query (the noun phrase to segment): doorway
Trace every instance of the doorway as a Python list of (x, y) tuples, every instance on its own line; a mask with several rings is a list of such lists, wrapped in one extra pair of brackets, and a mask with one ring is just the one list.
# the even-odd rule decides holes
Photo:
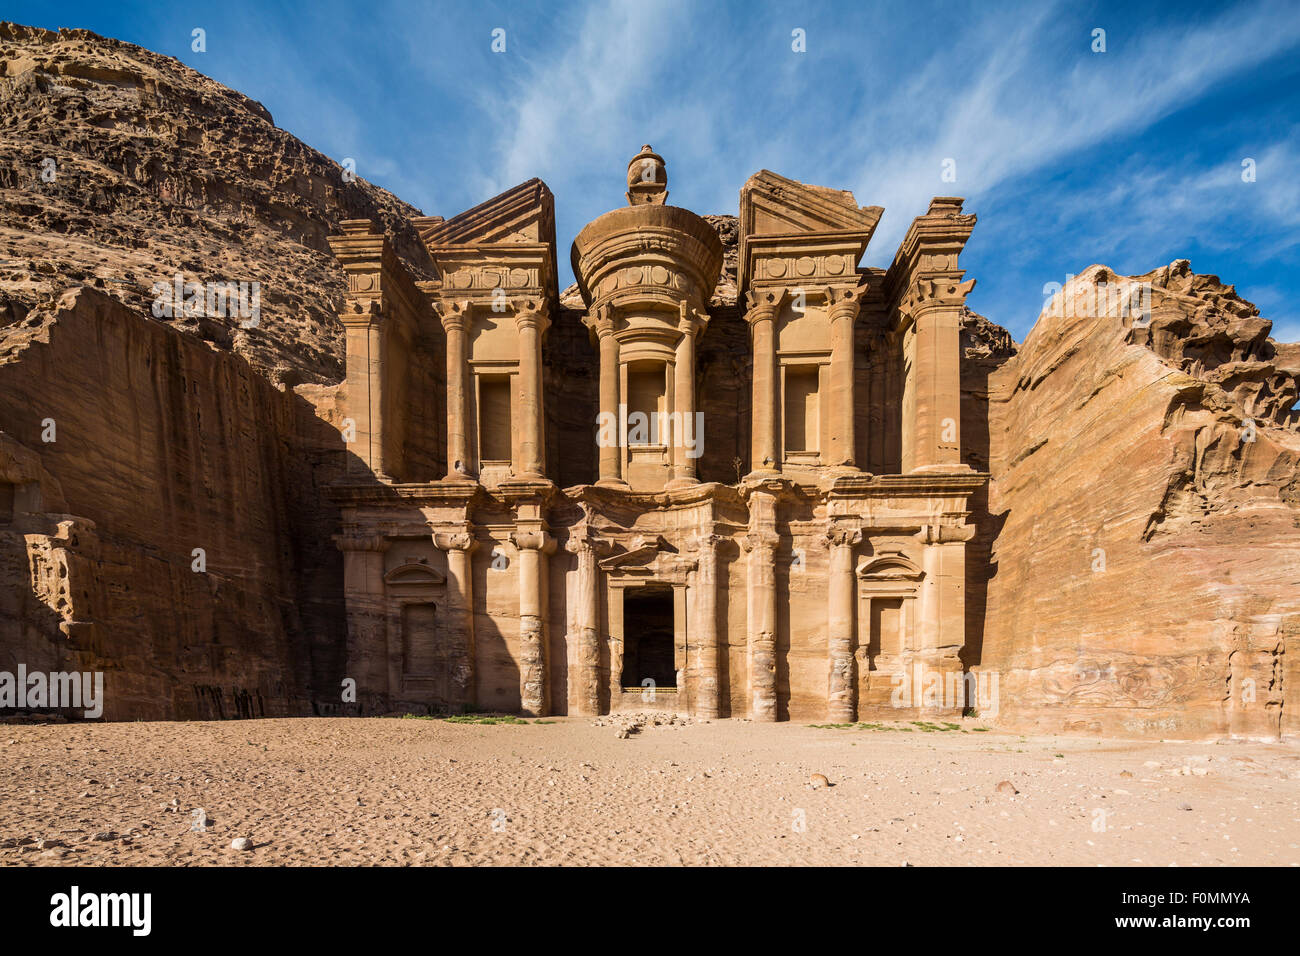
[(674, 643), (674, 595), (671, 587), (651, 586), (626, 590), (624, 594), (624, 647), (621, 686), (628, 689), (642, 689), (644, 680), (651, 680), (655, 688), (676, 688), (676, 667)]

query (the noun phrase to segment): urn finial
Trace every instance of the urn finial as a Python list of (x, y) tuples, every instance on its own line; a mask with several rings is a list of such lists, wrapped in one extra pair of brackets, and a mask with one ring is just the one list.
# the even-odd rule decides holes
[(627, 177), (627, 198), (630, 205), (651, 204), (664, 205), (668, 194), (666, 168), (663, 158), (654, 152), (651, 146), (647, 144), (641, 150), (628, 164)]

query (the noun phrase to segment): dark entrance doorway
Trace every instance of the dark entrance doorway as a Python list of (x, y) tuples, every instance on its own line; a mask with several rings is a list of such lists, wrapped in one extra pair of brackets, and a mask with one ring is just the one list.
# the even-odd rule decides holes
[(625, 688), (641, 688), (643, 680), (650, 679), (657, 688), (676, 688), (676, 669), (674, 655), (674, 598), (672, 588), (652, 586), (627, 590), (624, 594), (624, 650), (621, 686)]

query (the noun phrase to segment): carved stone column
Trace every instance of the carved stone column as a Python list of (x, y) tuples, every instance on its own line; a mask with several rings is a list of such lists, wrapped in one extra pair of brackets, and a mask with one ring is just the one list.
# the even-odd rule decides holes
[(913, 416), (909, 435), (908, 422), (904, 423), (905, 433), (903, 471), (909, 471), (940, 466), (960, 466), (960, 322), (965, 297), (976, 281), (959, 282), (956, 278), (918, 279), (900, 308), (912, 321), (909, 346)]
[(446, 340), (447, 420), (447, 478), (455, 480), (464, 480), (472, 477), (467, 437), (466, 340), (469, 324), (469, 303), (465, 301), (452, 304), (438, 309)]
[(406, 400), (405, 389), (410, 355), (409, 338), (423, 320), (424, 306), (418, 291), (380, 227), (370, 220), (345, 220), (339, 223), (341, 234), (326, 238), (346, 277), (345, 305), (340, 315), (346, 338), (346, 388), (342, 396), (344, 415), (355, 423), (356, 439), (348, 448), (356, 457), (349, 462), (354, 471), (359, 466), (386, 482), (405, 479)]
[(884, 358), (887, 346), (882, 336), (876, 335), (872, 340), (870, 355), (869, 382), (869, 432), (867, 437), (868, 457), (866, 469), (873, 472), (880, 473), (887, 471), (885, 448), (885, 420), (889, 413), (886, 400), (886, 368)]
[(856, 681), (854, 649), (854, 611), (856, 595), (856, 583), (854, 571), (854, 546), (863, 538), (860, 529), (847, 527), (832, 527), (826, 535), (830, 549), (830, 574), (828, 584), (828, 653), (829, 657), (828, 720), (833, 723), (851, 723), (856, 721)]
[[(678, 413), (679, 431), (673, 436), (672, 455), (672, 479), (668, 488), (686, 487), (698, 483), (696, 458), (702, 436), (696, 433), (695, 424), (696, 401), (695, 382), (696, 340), (700, 325), (698, 317), (683, 303), (681, 310), (681, 336), (676, 346), (674, 380), (674, 411)], [(694, 451), (688, 447), (687, 440), (688, 436), (695, 445)]]
[(542, 404), (541, 337), (548, 323), (544, 304), (530, 299), (515, 315), (519, 336), (519, 357), (518, 396), (520, 437), (519, 442), (520, 461), (516, 463), (516, 475), (528, 478), (544, 478), (543, 450), (544, 446), (544, 429)]
[(574, 676), (577, 689), (578, 714), (586, 716), (599, 715), (601, 711), (599, 610), (600, 604), (600, 576), (598, 561), (600, 554), (609, 550), (609, 543), (580, 533), (570, 537), (565, 546), (567, 551), (576, 555), (578, 572), (574, 621), (578, 660), (577, 672)]
[(854, 379), (854, 324), (860, 308), (861, 290), (855, 288), (845, 289), (831, 289), (827, 294), (831, 337), (830, 386), (830, 404), (831, 424), (827, 463), (836, 466), (856, 467)]
[(620, 405), (620, 346), (614, 334), (615, 321), (611, 310), (604, 308), (597, 314), (596, 323), (599, 346), (599, 411), (603, 422), (613, 422), (613, 441), (603, 441), (598, 449), (599, 473), (598, 484), (626, 487), (621, 474), (622, 450), (619, 445), (622, 429), (619, 419)]
[(554, 539), (542, 529), (515, 531), (511, 540), (518, 550), (520, 593), (520, 676), (521, 710), (526, 715), (537, 717), (547, 716), (549, 676), (547, 664), (546, 607), (546, 572), (544, 556), (553, 552), (555, 547)]
[(385, 338), (383, 332), (383, 320), (378, 302), (372, 302), (370, 309), (342, 314), (338, 317), (345, 328), (347, 389), (347, 411), (355, 424), (356, 439), (351, 448), (357, 457), (375, 476), (385, 480), (392, 480), (385, 466), (383, 413), (385, 400), (384, 381)]
[(384, 579), (384, 554), (390, 543), (381, 535), (340, 534), (334, 537), (335, 544), (343, 554), (344, 582), (347, 612), (347, 628), (346, 672), (340, 678), (351, 678), (357, 681), (358, 703), (386, 705), (400, 685), (390, 686), (389, 653), (387, 627), (387, 612)]
[(756, 721), (770, 722), (777, 720), (777, 678), (776, 671), (777, 597), (775, 566), (775, 553), (779, 538), (776, 532), (777, 497), (773, 490), (762, 488), (753, 490), (748, 499), (750, 514), (749, 533), (741, 540), (742, 546), (748, 553), (748, 626), (749, 674), (751, 701), (751, 718)]
[(449, 616), (457, 622), (457, 661), (451, 677), (457, 697), (452, 703), (461, 706), (464, 711), (472, 711), (477, 706), (476, 677), (476, 646), (474, 628), (474, 606), (472, 580), (472, 554), (478, 544), (473, 531), (468, 526), (465, 530), (451, 532), (437, 531), (432, 535), (435, 546), (446, 552), (448, 565), (447, 603)]
[(760, 476), (779, 474), (780, 460), (777, 448), (777, 369), (775, 349), (775, 318), (781, 294), (771, 290), (747, 294), (748, 309), (746, 319), (751, 328), (753, 367), (751, 474)]
[(693, 642), (696, 658), (694, 670), (698, 683), (698, 691), (694, 715), (705, 719), (717, 719), (720, 713), (719, 682), (719, 653), (717, 627), (717, 544), (720, 538), (711, 534), (696, 535), (691, 544), (697, 555), (697, 565), (692, 593), (694, 598)]
[(976, 222), (976, 216), (962, 214), (963, 199), (957, 197), (934, 197), (926, 214), (914, 220), (886, 274), (885, 283), (899, 316), (895, 328), (900, 335), (905, 372), (900, 470), (950, 472), (969, 470), (960, 459), (960, 325), (965, 298), (975, 284), (974, 280), (962, 281), (964, 274), (957, 261)]

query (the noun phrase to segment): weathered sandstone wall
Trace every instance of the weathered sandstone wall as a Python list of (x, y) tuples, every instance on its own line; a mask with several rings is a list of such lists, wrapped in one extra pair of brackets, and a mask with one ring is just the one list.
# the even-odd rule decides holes
[[(295, 392), (278, 390), (245, 361), (142, 317), (93, 289), (71, 291), (33, 328), (0, 331), (0, 487), (14, 504), (0, 519), (0, 559), (9, 588), (0, 620), (0, 668), (105, 670), (106, 719), (255, 716), (311, 713), (315, 691), (336, 702), (343, 647), (340, 558), (331, 541), (333, 518), (320, 508), (321, 490), (342, 464), (340, 436)], [(207, 570), (193, 571), (195, 548), (203, 549)]]
[[(982, 646), (968, 648), (969, 661), (1000, 675), (1000, 723), (1030, 728), (1189, 738), (1231, 733), (1268, 736), (1300, 730), (1300, 442), (1295, 351), (1268, 339), (1271, 324), (1215, 277), (1194, 275), (1184, 260), (1127, 281), (1096, 265), (1066, 286), (1063, 308), (1046, 310), (1016, 355), (990, 375), (991, 486), (985, 528), (993, 538)], [(1151, 283), (1150, 328), (1111, 309), (1090, 308), (1098, 282), (1127, 289), (1135, 282)]]

